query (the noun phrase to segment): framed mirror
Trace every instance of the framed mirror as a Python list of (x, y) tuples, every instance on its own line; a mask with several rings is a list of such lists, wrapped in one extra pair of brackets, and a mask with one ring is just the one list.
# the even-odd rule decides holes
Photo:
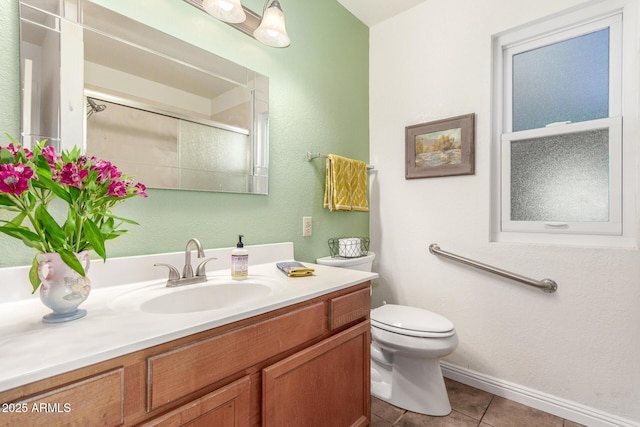
[(162, 188), (264, 194), (268, 194), (268, 101), (269, 83), (267, 77), (98, 5), (88, 0), (21, 0), (22, 136), (24, 145), (46, 138), (60, 150), (81, 143), (85, 153), (114, 162), (124, 172), (132, 175), (151, 188)]

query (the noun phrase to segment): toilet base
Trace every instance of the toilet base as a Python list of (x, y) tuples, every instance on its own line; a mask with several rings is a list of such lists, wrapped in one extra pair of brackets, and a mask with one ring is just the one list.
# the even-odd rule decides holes
[[(429, 359), (400, 356), (396, 353), (391, 356), (373, 344), (372, 348), (371, 371), (371, 392), (373, 396), (403, 409), (422, 414), (434, 416), (445, 416), (452, 412), (440, 366), (439, 359)], [(394, 358), (392, 363), (387, 363), (390, 358)], [(381, 359), (377, 356), (386, 356)]]

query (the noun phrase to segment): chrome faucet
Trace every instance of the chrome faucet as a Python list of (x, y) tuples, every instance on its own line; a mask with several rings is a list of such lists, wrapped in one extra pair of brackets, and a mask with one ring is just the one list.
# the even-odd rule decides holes
[(205, 265), (210, 261), (216, 259), (215, 257), (206, 259), (199, 264), (194, 275), (193, 269), (191, 263), (191, 246), (195, 244), (198, 254), (198, 258), (204, 258), (205, 254), (201, 244), (197, 239), (193, 238), (187, 242), (185, 250), (185, 264), (183, 268), (182, 278), (177, 268), (169, 264), (163, 263), (154, 264), (154, 266), (165, 266), (169, 268), (169, 276), (166, 287), (174, 287), (191, 284), (199, 283), (207, 281)]
[(194, 244), (198, 252), (198, 258), (204, 258), (205, 256), (204, 251), (200, 242), (197, 239), (193, 238), (187, 242), (185, 252), (185, 264), (183, 268), (183, 272), (182, 277), (185, 278), (191, 278), (194, 276), (193, 271), (191, 264), (191, 245)]

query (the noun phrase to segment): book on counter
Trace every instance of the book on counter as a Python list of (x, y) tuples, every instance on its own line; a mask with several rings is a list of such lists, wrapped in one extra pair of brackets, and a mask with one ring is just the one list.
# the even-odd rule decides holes
[(275, 263), (279, 270), (289, 277), (301, 277), (312, 276), (315, 270), (311, 268), (305, 266), (301, 263), (296, 261), (292, 261), (288, 262)]

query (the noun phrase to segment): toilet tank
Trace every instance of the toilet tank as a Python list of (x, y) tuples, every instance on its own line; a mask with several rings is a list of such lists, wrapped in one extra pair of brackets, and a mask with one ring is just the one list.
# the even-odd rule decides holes
[(368, 251), (366, 256), (354, 258), (333, 257), (329, 256), (316, 259), (317, 264), (363, 271), (372, 272), (372, 265), (375, 258), (375, 253)]

